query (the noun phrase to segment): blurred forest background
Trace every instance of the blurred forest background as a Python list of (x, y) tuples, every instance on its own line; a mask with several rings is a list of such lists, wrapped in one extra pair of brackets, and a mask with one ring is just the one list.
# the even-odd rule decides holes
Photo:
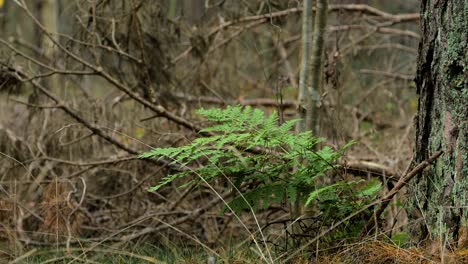
[[(259, 107), (268, 112), (277, 111), (282, 121), (296, 118), (296, 103), (300, 69), (302, 2), (289, 0), (92, 0), (3, 0), (0, 12), (0, 259), (8, 260), (37, 255), (40, 248), (62, 250), (66, 256), (47, 255), (61, 261), (101, 263), (96, 252), (120, 258), (121, 263), (158, 262), (156, 255), (193, 263), (214, 261), (208, 256), (248, 263), (257, 255), (241, 248), (250, 246), (249, 236), (242, 224), (254, 233), (258, 226), (250, 213), (240, 215), (241, 222), (231, 213), (219, 214), (224, 204), (207, 186), (202, 185), (194, 189), (180, 189), (174, 185), (149, 193), (148, 188), (157, 184), (172, 168), (162, 160), (139, 160), (136, 155), (157, 147), (185, 145), (206, 125), (193, 110), (237, 104)], [(417, 110), (417, 97), (414, 82), (419, 40), (419, 0), (330, 0), (322, 80), (323, 86), (318, 136), (325, 137), (330, 147), (339, 148), (352, 140), (357, 141), (340, 162), (346, 175), (368, 180), (377, 179), (383, 182), (384, 194), (391, 186), (391, 177), (402, 175), (412, 160), (414, 140), (413, 118)], [(404, 209), (406, 197), (402, 194), (396, 197), (385, 213), (386, 223), (371, 237), (388, 240), (363, 247), (354, 244), (351, 251), (332, 251), (349, 257), (366, 249), (365, 257), (393, 256), (395, 241), (406, 242), (405, 229), (410, 226)], [(290, 217), (286, 204), (277, 204), (256, 212), (256, 218), (269, 237), (283, 237), (281, 221)], [(222, 194), (228, 189), (221, 183), (215, 187)], [(187, 256), (186, 249), (202, 253)], [(346, 241), (334, 241), (333, 246), (345, 245)], [(167, 252), (154, 253), (165, 247)]]

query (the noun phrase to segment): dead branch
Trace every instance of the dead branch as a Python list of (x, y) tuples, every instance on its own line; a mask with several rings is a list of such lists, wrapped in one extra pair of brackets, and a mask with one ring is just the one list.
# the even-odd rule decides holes
[(350, 172), (354, 174), (361, 174), (365, 173), (369, 174), (373, 176), (381, 176), (389, 180), (396, 182), (398, 181), (400, 176), (394, 172), (394, 170), (387, 166), (373, 162), (361, 160), (347, 160), (340, 162), (340, 164), (345, 172)]
[(371, 74), (380, 75), (386, 77), (395, 79), (399, 80), (408, 81), (414, 81), (414, 79), (415, 77), (411, 75), (407, 75), (403, 74), (395, 73), (388, 72), (376, 70), (366, 69), (361, 69), (360, 72), (364, 74)]
[[(400, 14), (394, 15), (380, 10), (372, 7), (368, 5), (360, 4), (351, 4), (347, 5), (330, 5), (328, 8), (328, 12), (344, 11), (355, 12), (360, 12), (365, 14), (374, 16), (389, 20), (395, 23), (407, 22), (414, 21), (419, 21), (420, 16), (418, 13)], [(303, 10), (303, 8), (299, 7), (297, 8), (292, 8), (280, 11), (259, 15), (250, 16), (244, 17), (234, 20), (225, 22), (212, 29), (209, 34), (210, 36), (222, 30), (235, 24), (253, 21), (258, 20), (268, 19), (290, 15), (290, 14), (301, 13)]]
[[(328, 6), (328, 12), (348, 11), (349, 12), (359, 12), (385, 19), (391, 21), (391, 24), (395, 24), (405, 22), (419, 21), (420, 16), (418, 13), (400, 14), (391, 14), (372, 7), (368, 5), (360, 4), (351, 4), (347, 5), (332, 5)], [(210, 30), (206, 37), (209, 38), (219, 32), (237, 24), (261, 20), (264, 21), (269, 21), (269, 19), (300, 13), (304, 10), (301, 6), (297, 8), (292, 8), (284, 10), (260, 15), (248, 16), (229, 21), (224, 22)], [(403, 34), (408, 35), (419, 39), (419, 35), (413, 32), (381, 27), (377, 30), (380, 32), (386, 33)], [(173, 65), (192, 51), (194, 47), (190, 46), (171, 61), (171, 65), (167, 65), (166, 67)], [(345, 30), (349, 30), (350, 28), (331, 27), (331, 31)], [(260, 23), (255, 25), (262, 24)]]
[[(81, 116), (74, 110), (69, 106), (65, 102), (35, 80), (30, 81), (30, 83), (43, 94), (53, 101), (55, 102), (56, 107), (61, 109), (74, 119), (85, 126), (87, 128), (93, 133), (119, 148), (131, 154), (136, 155), (140, 154), (140, 151), (135, 150), (123, 144), (119, 141), (105, 132), (98, 126), (89, 122)], [(168, 166), (174, 169), (178, 169), (180, 168), (169, 163), (171, 161), (167, 161), (161, 158), (156, 160), (154, 159), (146, 159), (158, 165), (163, 166)], [(22, 82), (24, 79), (30, 79), (26, 73), (18, 69), (9, 69), (15, 71), (18, 77)]]
[(124, 236), (119, 239), (121, 241), (117, 244), (121, 244), (133, 240), (142, 236), (157, 232), (159, 232), (172, 226), (176, 226), (186, 222), (197, 218), (204, 213), (222, 201), (232, 196), (233, 192), (229, 191), (219, 195), (204, 206), (194, 210), (189, 214), (185, 216), (181, 217), (170, 222), (169, 225), (162, 225), (155, 227), (148, 227), (143, 229), (136, 233), (130, 235)]
[[(390, 202), (394, 196), (416, 176), (427, 167), (440, 157), (443, 153), (443, 151), (437, 151), (430, 157), (426, 160), (420, 163), (404, 176), (400, 178), (400, 179), (397, 183), (385, 196), (378, 200), (382, 202), (378, 204), (380, 204), (380, 208), (376, 212), (374, 217), (378, 219)], [(371, 229), (374, 223), (373, 219), (370, 219), (367, 224), (363, 231), (365, 232)]]
[(74, 161), (61, 159), (50, 157), (45, 156), (30, 160), (25, 161), (25, 163), (41, 160), (47, 160), (69, 165), (74, 166), (82, 167), (85, 166), (94, 166), (103, 165), (114, 164), (122, 162), (135, 160), (139, 160), (138, 158), (134, 156), (130, 156), (126, 155), (127, 156), (117, 157), (109, 159), (93, 161)]
[(329, 11), (342, 11), (340, 10), (346, 11), (361, 12), (365, 14), (370, 15), (376, 16), (396, 23), (405, 22), (415, 21), (415, 22), (419, 21), (420, 15), (419, 13), (397, 14), (391, 14), (365, 4), (351, 4), (347, 5), (330, 5)]
[[(102, 67), (93, 64), (85, 60), (65, 47), (52, 36), (52, 35), (43, 25), (31, 12), (26, 6), (21, 5), (28, 15), (40, 29), (53, 43), (60, 50), (77, 62), (90, 69), (96, 72), (96, 75), (101, 76), (112, 84), (118, 89), (122, 91), (134, 100), (155, 112), (161, 116), (187, 128), (205, 135), (210, 135), (210, 133), (204, 132), (200, 132), (202, 128), (187, 120), (168, 111), (161, 105), (154, 104), (146, 100), (137, 93), (132, 91), (131, 89), (108, 73), (104, 71)], [(0, 42), (21, 56), (26, 56), (27, 59), (34, 59), (21, 52), (2, 39), (0, 39)], [(31, 79), (37, 88), (38, 83)], [(46, 97), (48, 97), (55, 101), (50, 94)], [(48, 91), (42, 87), (47, 94)], [(122, 147), (127, 148), (123, 144)], [(45, 65), (45, 66), (50, 68), (49, 66)], [(26, 76), (23, 72), (23, 76)], [(30, 77), (25, 79), (30, 79)]]

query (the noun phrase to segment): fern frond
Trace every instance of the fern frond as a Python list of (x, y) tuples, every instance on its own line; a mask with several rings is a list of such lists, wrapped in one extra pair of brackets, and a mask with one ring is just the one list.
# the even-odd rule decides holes
[[(245, 183), (256, 183), (249, 187), (241, 190), (242, 194), (230, 201), (229, 205), (237, 212), (251, 207), (255, 210), (261, 206), (266, 207), (273, 203), (286, 200), (293, 202), (299, 199), (306, 199), (306, 205), (318, 200), (319, 207), (327, 205), (330, 201), (337, 201), (340, 192), (351, 184), (339, 183), (318, 188), (316, 182), (317, 177), (325, 176), (327, 171), (336, 167), (336, 162), (353, 142), (336, 151), (327, 146), (316, 151), (316, 146), (325, 139), (314, 137), (310, 132), (296, 133), (292, 131), (298, 120), (290, 120), (278, 126), (278, 116), (275, 111), (267, 116), (261, 109), (238, 106), (229, 106), (224, 109), (200, 109), (196, 112), (204, 117), (213, 125), (201, 131), (217, 133), (215, 135), (197, 138), (189, 144), (179, 147), (157, 148), (140, 155), (139, 158), (169, 158), (173, 162), (183, 166), (201, 164), (203, 166), (192, 166), (190, 170), (173, 174), (163, 178), (159, 184), (149, 190), (156, 191), (168, 184), (179, 179), (185, 179), (182, 183), (182, 187), (192, 186), (218, 179), (228, 179), (239, 189)], [(373, 185), (362, 189), (359, 195), (367, 197), (373, 194), (381, 186)], [(251, 153), (245, 151), (258, 146), (268, 151)]]
[[(279, 184), (272, 184), (270, 185), (265, 185), (244, 193), (236, 197), (228, 203), (228, 204), (235, 213), (239, 214), (243, 210), (247, 210), (251, 208), (255, 211), (261, 206), (266, 209), (271, 203), (277, 202), (281, 202), (284, 198), (285, 192), (285, 187)], [(228, 210), (225, 207), (224, 211)]]

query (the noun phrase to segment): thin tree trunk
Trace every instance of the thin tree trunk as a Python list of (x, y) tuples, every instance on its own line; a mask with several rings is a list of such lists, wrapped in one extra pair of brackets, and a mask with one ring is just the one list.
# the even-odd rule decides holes
[(315, 22), (313, 22), (312, 15), (312, 0), (304, 0), (302, 34), (302, 50), (301, 67), (298, 100), (298, 115), (301, 120), (296, 128), (298, 132), (310, 130), (316, 136), (317, 127), (318, 110), (321, 102), (320, 93), (322, 89), (321, 84), (325, 35), (327, 20), (328, 4), (328, 0), (317, 0)]
[(296, 128), (297, 132), (301, 132), (306, 131), (306, 112), (308, 100), (308, 96), (307, 92), (312, 85), (311, 80), (310, 72), (312, 67), (311, 54), (312, 46), (313, 24), (313, 10), (312, 6), (313, 2), (312, 0), (304, 0), (303, 6), (302, 27), (302, 49), (301, 68), (299, 84), (298, 101), (298, 115), (300, 119)]
[[(312, 0), (304, 0), (303, 13), (302, 36), (302, 53), (300, 79), (298, 98), (298, 113), (300, 120), (296, 128), (297, 132), (311, 131), (315, 137), (317, 130), (317, 112), (320, 102), (319, 89), (322, 72), (322, 68), (324, 41), (328, 8), (328, 4), (327, 0), (316, 0), (316, 13), (315, 22), (313, 22), (313, 5)], [(298, 199), (292, 209), (292, 216), (295, 220), (305, 213), (301, 195), (299, 194)], [(298, 226), (294, 232), (301, 232)]]
[(311, 131), (313, 135), (317, 135), (318, 127), (317, 127), (319, 115), (319, 111), (321, 99), (320, 94), (323, 90), (321, 86), (323, 60), (325, 36), (327, 22), (328, 4), (328, 0), (317, 0), (315, 21), (314, 26), (313, 39), (311, 56), (311, 86), (308, 86), (308, 103), (306, 119), (306, 128)]
[(168, 17), (172, 19), (174, 19), (176, 16), (178, 4), (178, 1), (176, 0), (169, 0), (168, 5)]
[[(58, 15), (57, 11), (58, 9), (58, 2), (54, 0), (42, 0), (40, 7), (40, 18), (41, 22), (48, 31), (53, 33), (57, 32), (58, 25), (57, 21)], [(52, 41), (43, 35), (41, 42), (41, 47), (43, 50), (45, 56), (53, 55), (54, 49), (54, 45)], [(54, 33), (54, 37), (57, 39), (56, 35)]]
[(444, 152), (444, 156), (437, 160), (433, 166), (419, 175), (411, 189), (414, 209), (411, 218), (420, 220), (420, 228), (413, 233), (414, 238), (419, 241), (428, 240), (433, 251), (443, 250), (448, 247), (450, 243), (458, 244), (458, 248), (466, 248), (468, 244), (468, 211), (467, 207), (468, 189), (468, 85), (467, 73), (468, 57), (468, 23), (466, 19), (468, 12), (468, 1), (449, 0), (433, 1), (424, 0), (421, 4), (422, 19), (421, 23), (423, 38), (419, 49), (418, 70), (416, 80), (419, 102), (418, 117), (416, 121), (416, 158), (418, 162), (424, 160), (440, 149)]
[[(56, 34), (54, 34), (58, 32), (58, 1), (54, 0), (42, 0), (40, 7), (40, 20), (43, 25), (48, 32), (51, 32), (53, 37), (55, 41), (58, 41), (58, 38)], [(48, 38), (45, 34), (42, 34), (40, 46), (44, 56), (52, 61), (56, 61), (56, 48), (52, 40)], [(64, 87), (59, 87), (59, 78), (57, 75), (53, 75), (44, 80), (52, 91), (59, 92), (60, 95), (66, 93)], [(48, 113), (48, 111), (45, 112)]]
[(198, 24), (205, 13), (205, 1), (203, 0), (185, 0), (183, 8), (184, 14), (185, 17), (190, 24), (194, 25)]

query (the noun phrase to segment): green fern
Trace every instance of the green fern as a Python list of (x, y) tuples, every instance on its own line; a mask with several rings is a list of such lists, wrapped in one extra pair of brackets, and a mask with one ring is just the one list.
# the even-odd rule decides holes
[[(338, 198), (348, 184), (342, 183), (325, 186), (317, 186), (316, 181), (317, 177), (325, 176), (328, 171), (337, 167), (336, 162), (352, 143), (337, 151), (327, 146), (316, 151), (316, 145), (325, 139), (313, 137), (310, 132), (296, 133), (291, 132), (298, 120), (290, 120), (278, 126), (278, 117), (275, 112), (267, 116), (263, 111), (249, 107), (229, 106), (225, 109), (201, 109), (196, 112), (212, 122), (211, 126), (203, 130), (203, 132), (215, 132), (213, 136), (197, 138), (187, 145), (181, 147), (157, 148), (143, 154), (139, 158), (168, 158), (172, 162), (188, 169), (165, 177), (157, 186), (152, 187), (149, 191), (155, 191), (176, 180), (190, 178), (183, 186), (197, 185), (206, 182), (210, 182), (216, 179), (227, 179), (235, 185), (236, 189), (241, 188), (243, 183), (249, 183), (229, 202), (229, 206), (237, 213), (245, 209), (267, 207), (272, 203), (285, 201), (294, 202), (300, 197), (303, 203), (309, 204), (320, 199), (325, 194), (332, 194)], [(374, 187), (363, 192), (364, 196), (373, 191)], [(262, 151), (251, 151), (259, 147)], [(201, 162), (204, 166), (195, 166)]]

